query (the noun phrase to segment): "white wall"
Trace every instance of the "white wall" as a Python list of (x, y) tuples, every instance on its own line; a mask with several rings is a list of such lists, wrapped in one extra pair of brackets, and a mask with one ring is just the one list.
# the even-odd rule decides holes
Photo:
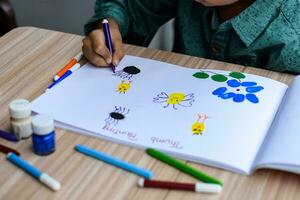
[(170, 20), (170, 21), (161, 27), (156, 34), (151, 42), (149, 46), (150, 48), (154, 48), (168, 51), (172, 51), (174, 40), (174, 20)]
[(93, 9), (95, 0), (10, 0), (10, 1), (14, 8), (16, 14), (17, 22), (19, 26), (33, 26), (66, 32), (78, 34), (83, 34), (83, 26), (86, 21), (93, 15)]
[[(93, 14), (95, 0), (10, 0), (10, 1), (14, 8), (16, 14), (17, 22), (19, 26), (32, 26), (44, 28), (54, 30), (82, 35), (84, 34), (83, 27), (86, 22)], [(162, 27), (158, 33), (154, 38), (149, 47), (161, 49), (166, 50), (171, 50), (173, 45), (173, 39), (174, 37), (172, 29), (173, 23), (171, 22), (166, 25)]]

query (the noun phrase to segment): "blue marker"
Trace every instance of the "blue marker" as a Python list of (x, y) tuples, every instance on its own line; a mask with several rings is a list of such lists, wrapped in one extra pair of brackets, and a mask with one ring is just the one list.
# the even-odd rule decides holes
[(33, 166), (26, 161), (24, 160), (20, 157), (13, 153), (8, 153), (7, 155), (7, 159), (17, 166), (21, 168), (28, 173), (55, 191), (59, 190), (61, 186), (60, 183), (48, 175), (44, 173), (43, 173), (38, 169)]
[(78, 63), (76, 64), (65, 73), (65, 74), (55, 81), (49, 86), (48, 86), (47, 90), (51, 89), (51, 88), (66, 78), (70, 75), (75, 71), (80, 68), (80, 64)]
[(130, 163), (128, 163), (119, 159), (95, 150), (90, 148), (83, 145), (76, 145), (75, 148), (78, 151), (82, 153), (92, 157), (98, 159), (107, 163), (126, 170), (141, 176), (147, 178), (145, 179), (150, 179), (154, 176), (153, 175), (151, 171), (140, 168)]

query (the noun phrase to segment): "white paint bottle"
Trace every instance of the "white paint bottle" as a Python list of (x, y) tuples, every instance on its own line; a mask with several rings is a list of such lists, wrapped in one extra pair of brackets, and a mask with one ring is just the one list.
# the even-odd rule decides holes
[(11, 119), (11, 126), (14, 133), (18, 139), (29, 138), (32, 134), (31, 115), (31, 108), (30, 103), (28, 100), (24, 99), (15, 99), (9, 104), (9, 108)]

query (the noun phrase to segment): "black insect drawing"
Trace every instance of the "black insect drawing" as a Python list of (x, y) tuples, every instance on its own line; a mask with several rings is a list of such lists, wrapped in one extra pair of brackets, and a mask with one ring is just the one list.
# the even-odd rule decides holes
[(132, 76), (137, 74), (141, 72), (140, 69), (136, 68), (138, 67), (132, 66), (127, 66), (121, 70), (115, 72), (114, 75), (120, 77), (120, 78), (129, 80), (133, 77)]
[(109, 113), (108, 119), (107, 117), (105, 120), (105, 122), (109, 125), (117, 125), (117, 123), (121, 120), (125, 119), (125, 115), (129, 113), (130, 110), (126, 108), (118, 106), (115, 106), (115, 110), (113, 112)]

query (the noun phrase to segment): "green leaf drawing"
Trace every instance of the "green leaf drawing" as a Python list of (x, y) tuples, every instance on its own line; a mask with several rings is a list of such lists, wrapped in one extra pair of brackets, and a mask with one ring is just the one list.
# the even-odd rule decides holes
[(232, 72), (228, 75), (231, 77), (238, 79), (242, 79), (246, 77), (245, 75), (239, 72)]
[(207, 73), (203, 72), (198, 72), (192, 75), (195, 77), (201, 79), (205, 79), (209, 77), (209, 75)]
[(211, 79), (217, 82), (223, 82), (227, 81), (228, 78), (225, 76), (221, 74), (217, 74), (212, 76), (211, 75)]

